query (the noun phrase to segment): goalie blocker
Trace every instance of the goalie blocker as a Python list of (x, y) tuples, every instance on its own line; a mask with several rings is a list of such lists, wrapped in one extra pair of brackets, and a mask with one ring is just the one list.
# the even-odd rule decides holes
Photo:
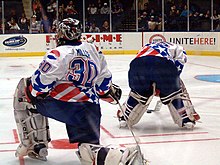
[(14, 98), (13, 107), (14, 105), (14, 115), (20, 140), (20, 144), (17, 149), (15, 154), (17, 157), (24, 156), (29, 156), (29, 157), (38, 159), (42, 160), (46, 160), (46, 157), (48, 154), (47, 150), (48, 146), (48, 142), (50, 141), (50, 137), (48, 119), (37, 112), (35, 106), (32, 104), (27, 96), (27, 78), (22, 78), (19, 82), (15, 91)]

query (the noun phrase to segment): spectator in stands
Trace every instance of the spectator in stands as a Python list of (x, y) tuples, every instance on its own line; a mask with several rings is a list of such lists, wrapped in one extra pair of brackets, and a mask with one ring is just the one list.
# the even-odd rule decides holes
[(40, 4), (40, 0), (32, 0), (32, 9), (35, 10), (37, 9), (35, 8), (42, 7), (41, 2)]
[(7, 22), (8, 26), (9, 33), (19, 33), (20, 29), (20, 28), (17, 23), (15, 19), (12, 17), (10, 21)]
[(16, 13), (16, 9), (15, 8), (11, 8), (8, 14), (6, 11), (5, 15), (6, 13), (6, 16), (9, 16), (5, 18), (9, 21), (11, 21), (12, 17), (16, 22), (18, 19), (18, 14)]
[(96, 7), (94, 3), (92, 3), (89, 8), (88, 13), (91, 14), (97, 14), (98, 10), (97, 5)]
[(155, 9), (151, 8), (150, 10), (149, 17), (153, 16), (156, 17), (157, 15), (155, 11)]
[(157, 31), (162, 31), (162, 16), (160, 15), (158, 16), (157, 25)]
[(218, 24), (215, 30), (215, 31), (220, 32), (220, 22), (218, 22)]
[(89, 32), (92, 33), (99, 33), (100, 31), (99, 27), (97, 27), (95, 22), (94, 21), (90, 27)]
[(89, 30), (92, 24), (88, 18), (86, 18), (85, 21), (85, 31), (88, 32), (89, 32)]
[(26, 17), (25, 13), (23, 11), (22, 15), (18, 20), (18, 26), (20, 27), (21, 33), (28, 33), (29, 31), (29, 22), (27, 18)]
[(63, 20), (65, 16), (64, 14), (65, 12), (64, 13), (65, 7), (64, 9), (64, 4), (61, 4), (58, 9), (58, 16), (59, 20)]
[(157, 26), (157, 23), (154, 16), (152, 15), (150, 18), (150, 20), (148, 22), (149, 31), (155, 31)]
[[(181, 13), (180, 16), (183, 17), (187, 17), (188, 15), (188, 9), (187, 5), (184, 5), (184, 9)], [(193, 11), (189, 10), (189, 16), (192, 16), (192, 12)]]
[(46, 11), (48, 17), (51, 22), (53, 17), (54, 18), (56, 15), (56, 1), (54, 0), (49, 0), (51, 1), (47, 4), (46, 9), (47, 13)]
[(113, 4), (112, 13), (112, 20), (113, 24), (112, 28), (113, 26), (113, 31), (117, 30), (117, 28), (121, 23), (124, 10), (123, 11), (122, 5), (117, 5), (117, 3), (115, 3)]
[(113, 2), (113, 6), (114, 5), (118, 6), (122, 11), (123, 9), (123, 4), (119, 1), (121, 0), (115, 0), (115, 2)]
[(169, 15), (173, 17), (173, 16), (176, 17), (180, 15), (180, 12), (177, 8), (175, 4), (173, 4), (170, 9), (169, 14)]
[(121, 6), (122, 5), (117, 5), (116, 2), (113, 6), (112, 13), (113, 14), (117, 16), (121, 16), (124, 10), (123, 9)]
[(199, 12), (195, 11), (192, 16), (191, 18), (190, 16), (190, 31), (194, 31), (202, 29), (201, 28), (201, 20), (199, 16)]
[(193, 16), (195, 19), (196, 21), (199, 17), (199, 12), (196, 11), (193, 15)]
[(168, 21), (168, 25), (169, 25), (168, 29), (171, 30), (177, 30), (177, 20), (180, 14), (180, 12), (177, 8), (175, 4), (172, 4), (169, 11), (168, 18), (167, 17)]
[(220, 20), (219, 16), (220, 16), (217, 12), (216, 8), (213, 12), (213, 17), (210, 18), (213, 19), (213, 25), (214, 29), (216, 29), (218, 25)]
[(109, 23), (106, 19), (103, 23), (102, 27), (100, 28), (100, 32), (110, 32), (110, 28)]
[(213, 12), (213, 18), (212, 16), (213, 20), (219, 20), (219, 16), (220, 16), (217, 12), (216, 8)]
[(204, 14), (204, 18), (208, 20), (209, 20), (211, 16), (210, 11), (211, 10), (207, 10)]
[(56, 33), (57, 27), (59, 22), (55, 17), (53, 20), (51, 31), (52, 33)]
[(90, 3), (89, 3), (87, 9), (87, 14), (90, 15), (91, 14), (90, 10), (91, 12), (91, 8), (92, 4)]
[(145, 2), (143, 10), (141, 10), (141, 14), (142, 16), (145, 11), (148, 15), (150, 12), (150, 10), (147, 2), (146, 4)]
[(41, 22), (37, 21), (37, 16), (35, 15), (34, 14), (31, 18), (31, 33), (34, 34), (40, 33), (40, 23)]
[(101, 7), (100, 14), (109, 14), (110, 12), (110, 10), (107, 3), (103, 3), (105, 4)]
[(102, 6), (102, 1), (100, 0), (98, 0), (97, 5), (97, 14), (100, 14), (101, 13), (101, 9), (103, 5)]
[(145, 10), (143, 13), (139, 18), (139, 25), (138, 23), (140, 31), (148, 31), (149, 27), (148, 29), (148, 18), (147, 13)]
[(2, 29), (3, 24), (1, 18), (0, 20), (0, 34), (4, 33), (3, 32), (3, 27)]
[(65, 9), (65, 13), (66, 17), (75, 18), (79, 17), (78, 16), (78, 12), (75, 8), (75, 5), (74, 5), (72, 0), (70, 1), (69, 2)]
[[(3, 34), (3, 22), (4, 21), (0, 20), (0, 33)], [(4, 33), (5, 31), (7, 29), (4, 29)], [(4, 27), (6, 27), (5, 25)]]
[(171, 1), (173, 0), (166, 0), (164, 7), (164, 11), (167, 16), (169, 16), (171, 7), (175, 4)]
[(46, 15), (44, 15), (42, 20), (41, 23), (41, 33), (50, 33), (51, 31), (51, 23)]
[(36, 16), (36, 20), (39, 21), (41, 20), (43, 11), (42, 4), (41, 6), (40, 0), (34, 0), (33, 3), (32, 7), (33, 9), (33, 16), (34, 14)]

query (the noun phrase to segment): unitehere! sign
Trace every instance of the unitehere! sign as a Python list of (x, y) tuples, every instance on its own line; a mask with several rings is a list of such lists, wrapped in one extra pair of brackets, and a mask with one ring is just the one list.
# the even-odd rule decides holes
[(215, 51), (213, 50), (219, 51), (219, 46), (218, 48), (219, 43), (218, 42), (219, 34), (214, 32), (181, 32), (177, 33), (167, 32), (165, 33), (151, 33), (151, 35), (148, 34), (150, 33), (146, 33), (144, 38), (144, 42), (148, 43), (161, 41), (165, 41), (170, 42), (181, 45), (186, 49), (193, 50), (210, 50)]

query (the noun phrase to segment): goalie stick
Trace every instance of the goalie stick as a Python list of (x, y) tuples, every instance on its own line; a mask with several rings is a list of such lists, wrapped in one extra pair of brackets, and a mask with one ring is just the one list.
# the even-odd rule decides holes
[[(125, 117), (125, 121), (134, 139), (136, 144), (137, 152), (139, 160), (138, 161), (138, 165), (149, 165), (149, 161), (145, 159), (143, 154), (142, 153), (139, 143), (139, 140), (135, 135), (131, 127), (128, 122), (126, 117)], [(123, 116), (125, 116), (126, 116), (124, 111), (123, 110), (122, 106), (119, 101), (120, 97), (117, 97), (115, 92), (110, 92), (110, 96), (115, 100), (116, 104), (118, 104), (121, 112), (122, 112)], [(130, 165), (131, 165), (131, 163), (127, 164)], [(142, 164), (139, 164), (140, 163)]]
[[(143, 155), (139, 144), (139, 140), (135, 135), (130, 125), (128, 124), (127, 119), (126, 117), (125, 120), (125, 121), (128, 127), (128, 128), (130, 131), (135, 141), (137, 148), (137, 152), (138, 150), (139, 158), (141, 159), (140, 162), (143, 163), (139, 165), (148, 165), (148, 160), (145, 159)], [(118, 99), (116, 99), (117, 104), (118, 104), (121, 111), (123, 115), (124, 117), (125, 115), (125, 114), (121, 105)]]

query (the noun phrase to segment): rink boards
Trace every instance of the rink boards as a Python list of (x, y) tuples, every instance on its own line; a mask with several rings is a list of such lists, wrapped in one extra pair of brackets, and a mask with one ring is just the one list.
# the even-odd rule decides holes
[[(216, 32), (133, 32), (125, 33), (122, 32), (118, 33), (82, 33), (82, 40), (86, 40), (91, 37), (94, 39), (95, 45), (107, 55), (130, 54), (136, 54), (140, 48), (144, 46), (146, 43), (162, 41), (166, 41), (171, 42), (182, 45), (186, 50), (189, 55), (201, 55), (218, 56), (220, 53), (220, 33)], [(26, 56), (40, 56), (44, 55), (46, 51), (56, 46), (56, 39), (55, 34), (9, 34), (5, 35), (1, 35), (0, 38), (2, 42), (0, 44), (0, 57), (7, 57), (11, 56), (15, 57)]]

